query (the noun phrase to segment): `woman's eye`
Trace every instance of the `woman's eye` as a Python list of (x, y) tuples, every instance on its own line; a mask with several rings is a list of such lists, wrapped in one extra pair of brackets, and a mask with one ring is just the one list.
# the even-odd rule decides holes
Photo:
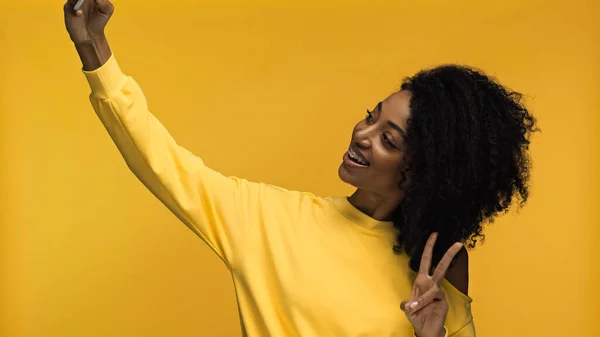
[(368, 110), (367, 111), (367, 115), (365, 119), (369, 125), (370, 124), (373, 123), (373, 117), (372, 113)]
[(389, 138), (386, 134), (382, 134), (383, 141), (386, 143), (390, 146), (394, 148), (396, 148), (396, 146), (394, 144)]

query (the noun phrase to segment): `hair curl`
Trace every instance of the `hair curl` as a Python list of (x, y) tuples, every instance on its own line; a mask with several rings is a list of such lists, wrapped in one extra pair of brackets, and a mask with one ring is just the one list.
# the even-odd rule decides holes
[(403, 80), (400, 90), (409, 90), (412, 94), (410, 102), (411, 116), (408, 123), (405, 145), (409, 163), (403, 172), (405, 178), (401, 184), (406, 196), (394, 215), (394, 224), (400, 230), (393, 250), (406, 252), (410, 258), (410, 267), (418, 271), (420, 259), (426, 240), (432, 232), (439, 232), (433, 255), (433, 266), (437, 264), (447, 249), (455, 242), (463, 242), (467, 248), (474, 248), (476, 243), (484, 239), (483, 225), (492, 222), (499, 213), (507, 211), (515, 199), (520, 207), (527, 201), (530, 160), (528, 152), (531, 134), (537, 130), (535, 119), (523, 104), (522, 94), (506, 89), (494, 79), (473, 68), (457, 65), (444, 65), (424, 70)]

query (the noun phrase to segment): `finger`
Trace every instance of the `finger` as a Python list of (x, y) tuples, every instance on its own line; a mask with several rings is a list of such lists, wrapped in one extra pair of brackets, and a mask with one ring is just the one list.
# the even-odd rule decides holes
[(432, 233), (427, 241), (423, 251), (421, 261), (419, 273), (429, 275), (429, 273), (431, 266), (431, 261), (433, 252), (433, 248), (438, 235), (435, 231), (434, 233)]
[(403, 312), (408, 313), (409, 309), (410, 309), (409, 305), (409, 301), (410, 303), (411, 301), (406, 300), (401, 302), (400, 307)]
[[(98, 6), (98, 8), (100, 11), (102, 13), (106, 15), (111, 15), (114, 11), (114, 5), (108, 0), (94, 0)], [(87, 0), (90, 1), (92, 0)]]
[(66, 15), (73, 16), (78, 16), (82, 14), (81, 11), (82, 10), (74, 11), (73, 9), (73, 5), (70, 0), (66, 2), (63, 8), (65, 12)]
[(72, 15), (76, 14), (75, 13), (73, 10), (73, 5), (70, 0), (65, 3), (63, 8), (65, 13)]
[(416, 300), (417, 296), (418, 298), (419, 292), (419, 288), (417, 286), (413, 286), (413, 289), (410, 299), (412, 301)]
[(439, 287), (435, 286), (431, 288), (421, 296), (418, 297), (416, 301), (410, 302), (405, 305), (408, 315), (413, 315), (423, 308), (435, 301), (443, 300), (446, 297)]
[(458, 242), (453, 244), (444, 255), (438, 264), (432, 277), (433, 281), (439, 285), (444, 277), (449, 267), (451, 262), (455, 256), (462, 248), (463, 244)]
[[(74, 10), (74, 1), (70, 0), (66, 2), (63, 8), (64, 8), (64, 12), (68, 15), (73, 16), (79, 16), (83, 14), (82, 10), (81, 9), (77, 10)], [(75, 0), (76, 3), (77, 0)]]

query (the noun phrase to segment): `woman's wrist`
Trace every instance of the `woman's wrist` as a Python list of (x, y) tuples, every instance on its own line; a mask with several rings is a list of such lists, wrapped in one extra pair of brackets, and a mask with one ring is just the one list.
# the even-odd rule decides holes
[[(447, 330), (444, 325), (437, 335), (432, 335), (431, 337), (448, 337)], [(431, 336), (424, 336), (426, 335), (421, 336), (415, 333), (414, 331), (414, 337), (429, 337)]]
[(443, 326), (440, 332), (441, 333), (438, 333), (437, 337), (447, 337), (447, 329), (444, 327)]
[(101, 36), (91, 40), (74, 43), (85, 71), (92, 71), (99, 68), (109, 60), (112, 54), (110, 47), (105, 36)]

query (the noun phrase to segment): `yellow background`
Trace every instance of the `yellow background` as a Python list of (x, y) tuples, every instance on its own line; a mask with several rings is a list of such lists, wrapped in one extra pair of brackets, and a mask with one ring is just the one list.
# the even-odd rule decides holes
[[(438, 63), (459, 62), (483, 68), (509, 86), (527, 94), (529, 105), (539, 120), (543, 132), (535, 136), (532, 150), (535, 162), (530, 203), (519, 213), (504, 217), (489, 229), (487, 242), (471, 253), (471, 294), (478, 336), (600, 336), (598, 301), (599, 267), (599, 159), (599, 9), (598, 0), (550, 1), (287, 1), (168, 1), (116, 0), (117, 10), (108, 30), (112, 47), (123, 69), (141, 84), (153, 110), (179, 142), (224, 173), (324, 195), (351, 193), (335, 175), (353, 125), (366, 111), (397, 88), (402, 77)], [(80, 69), (80, 63), (63, 27), (61, 1), (2, 0), (0, 7), (0, 161), (1, 276), (0, 335), (13, 337), (148, 336), (240, 336), (234, 293), (227, 270), (199, 239), (169, 213), (130, 173), (91, 108), (87, 97), (89, 90)]]

